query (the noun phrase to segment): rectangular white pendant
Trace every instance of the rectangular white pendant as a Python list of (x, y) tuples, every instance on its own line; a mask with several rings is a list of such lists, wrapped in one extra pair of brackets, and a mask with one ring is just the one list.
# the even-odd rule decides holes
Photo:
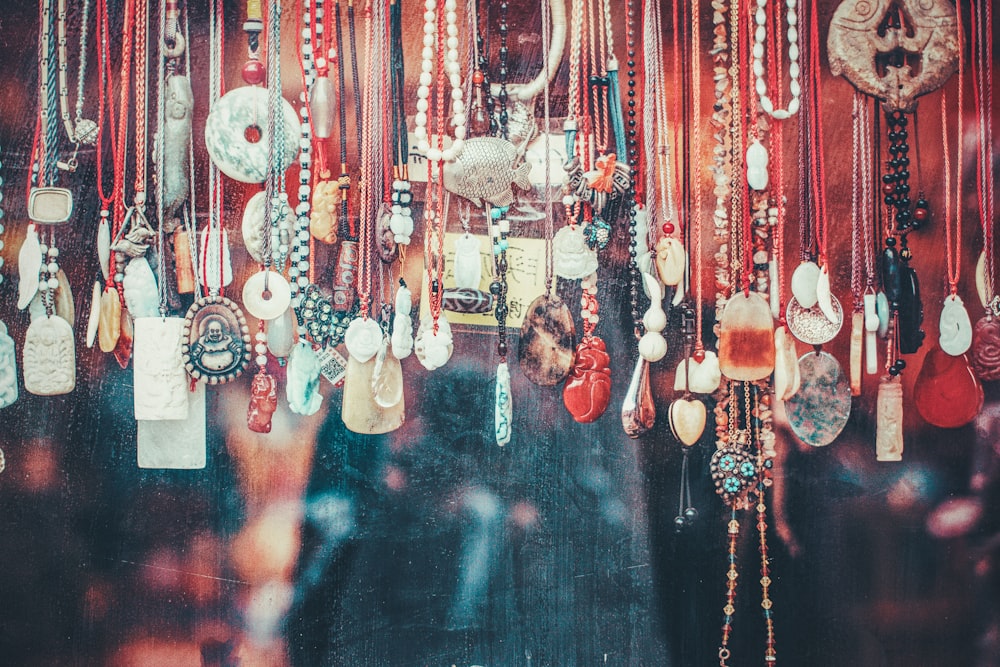
[(200, 469), (206, 466), (206, 392), (204, 383), (197, 383), (195, 391), (189, 394), (187, 418), (178, 420), (138, 420), (137, 439), (137, 459), (139, 468), (176, 469)]
[(181, 349), (184, 318), (143, 317), (134, 319), (134, 340), (133, 347), (134, 369), (134, 415), (136, 420), (182, 420), (187, 417), (189, 408), (188, 376), (184, 368)]

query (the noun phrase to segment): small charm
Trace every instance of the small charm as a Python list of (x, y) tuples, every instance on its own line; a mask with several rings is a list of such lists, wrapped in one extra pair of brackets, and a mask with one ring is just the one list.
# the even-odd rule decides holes
[(404, 359), (411, 354), (414, 342), (412, 330), (412, 319), (410, 315), (412, 308), (412, 293), (401, 279), (396, 295), (391, 342), (393, 356), (397, 359)]
[(512, 431), (512, 404), (509, 369), (507, 362), (501, 362), (497, 368), (495, 387), (495, 439), (498, 446), (504, 446), (510, 442)]
[(755, 381), (768, 377), (774, 368), (773, 322), (768, 301), (756, 292), (745, 293), (741, 291), (735, 293), (727, 302), (720, 317), (719, 350), (719, 362), (721, 373), (728, 378), (739, 381)]
[(649, 362), (641, 357), (637, 361), (622, 405), (621, 416), (623, 429), (628, 437), (635, 438), (650, 430), (655, 424), (656, 413), (649, 380)]
[(277, 409), (277, 380), (262, 368), (254, 377), (251, 386), (251, 396), (248, 407), (247, 418), (247, 425), (250, 431), (260, 433), (270, 433), (272, 428), (272, 415)]
[(610, 241), (610, 235), (611, 229), (610, 225), (598, 216), (595, 215), (592, 221), (585, 225), (583, 229), (586, 242), (588, 247), (592, 250), (604, 250)]
[(559, 277), (569, 280), (582, 279), (594, 273), (598, 268), (597, 252), (589, 248), (581, 226), (577, 225), (568, 225), (558, 230), (554, 236), (552, 245), (554, 273)]
[(687, 260), (683, 245), (678, 239), (664, 235), (656, 243), (656, 271), (661, 282), (665, 285), (676, 286), (683, 283)]
[(351, 322), (345, 334), (344, 341), (350, 355), (362, 364), (373, 358), (380, 349), (382, 345), (383, 334), (380, 326), (374, 319), (366, 317), (358, 317)]
[(728, 506), (733, 506), (739, 503), (748, 490), (756, 485), (757, 477), (757, 468), (755, 463), (741, 447), (730, 445), (717, 450), (712, 456), (710, 466), (711, 474), (718, 494)]
[(17, 306), (19, 310), (26, 309), (38, 291), (39, 285), (39, 277), (43, 259), (37, 232), (34, 224), (29, 224), (18, 255), (18, 263), (19, 277)]
[(575, 362), (563, 389), (563, 402), (575, 421), (582, 423), (590, 423), (598, 419), (606, 410), (610, 402), (611, 394), (611, 382), (610, 359), (602, 339), (593, 336), (584, 340), (577, 346)]
[(762, 145), (760, 141), (755, 139), (746, 150), (747, 180), (749, 187), (754, 190), (761, 191), (767, 189), (768, 183), (768, 173), (767, 169), (768, 161), (768, 156), (767, 149)]
[(949, 295), (944, 301), (939, 323), (939, 344), (942, 350), (951, 356), (959, 356), (968, 351), (972, 343), (973, 332), (970, 318), (961, 298), (956, 295)]
[(479, 237), (467, 233), (455, 238), (455, 252), (453, 269), (455, 286), (459, 288), (478, 290), (482, 277), (482, 260), (480, 252), (481, 242)]
[(694, 358), (683, 359), (679, 364), (675, 374), (674, 390), (699, 394), (710, 394), (715, 392), (721, 384), (721, 374), (718, 357), (714, 351), (705, 350), (701, 362)]
[(450, 359), (454, 350), (452, 334), (450, 325), (442, 312), (437, 321), (437, 332), (434, 331), (434, 319), (430, 316), (426, 316), (421, 320), (414, 346), (414, 351), (418, 360), (429, 372), (445, 365)]
[(817, 292), (820, 273), (820, 268), (815, 262), (805, 261), (800, 264), (793, 273), (791, 280), (791, 290), (795, 299), (802, 308), (810, 309), (819, 301)]
[(336, 243), (338, 236), (338, 211), (341, 201), (342, 195), (337, 181), (324, 180), (317, 182), (313, 188), (310, 213), (310, 233), (316, 240), (329, 244)]
[(196, 301), (188, 310), (182, 332), (182, 354), (186, 370), (195, 381), (203, 379), (210, 384), (219, 384), (228, 382), (240, 376), (249, 362), (252, 354), (250, 333), (243, 311), (228, 298), (217, 296), (207, 296)]
[(23, 349), (23, 368), (25, 391), (40, 396), (51, 396), (71, 393), (76, 386), (75, 346), (72, 327), (60, 317), (54, 315), (46, 318), (39, 318), (31, 322), (26, 333)]
[(669, 421), (672, 433), (677, 440), (687, 447), (693, 446), (701, 437), (706, 426), (707, 411), (704, 403), (698, 400), (686, 399), (681, 398), (671, 402), (669, 410)]

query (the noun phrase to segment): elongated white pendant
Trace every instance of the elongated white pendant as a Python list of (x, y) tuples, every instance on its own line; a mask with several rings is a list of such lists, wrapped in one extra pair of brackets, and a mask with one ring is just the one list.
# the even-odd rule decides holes
[(833, 304), (834, 298), (832, 294), (828, 265), (824, 264), (820, 271), (816, 285), (817, 303), (821, 311), (828, 321), (839, 326), (842, 322), (843, 317), (842, 313), (838, 313)]
[(637, 361), (622, 405), (621, 416), (623, 429), (629, 437), (636, 438), (651, 429), (655, 423), (656, 413), (649, 380), (649, 362), (641, 357)]
[(150, 318), (159, 316), (159, 297), (156, 280), (147, 260), (143, 255), (130, 260), (125, 268), (123, 283), (123, 291), (125, 303), (129, 313), (134, 318)]
[(295, 342), (295, 328), (292, 308), (286, 308), (282, 314), (275, 318), (267, 321), (266, 329), (267, 337), (267, 346), (272, 355), (279, 359), (286, 358), (290, 354)]
[(299, 415), (310, 416), (318, 412), (324, 398), (319, 392), (320, 364), (319, 360), (311, 346), (304, 341), (300, 341), (292, 350), (289, 356), (287, 368), (286, 396), (290, 410)]
[(103, 286), (101, 280), (95, 280), (92, 292), (91, 306), (89, 313), (86, 334), (86, 347), (92, 348), (96, 340), (100, 321), (101, 299)]
[(768, 161), (768, 156), (767, 149), (763, 146), (759, 140), (754, 140), (749, 146), (746, 151), (747, 181), (750, 188), (754, 190), (765, 190), (768, 185), (768, 173), (767, 169)]
[(34, 224), (29, 224), (24, 240), (19, 251), (18, 260), (19, 279), (17, 308), (21, 310), (25, 309), (31, 302), (38, 290), (39, 284), (39, 274), (43, 260), (38, 237)]
[(206, 383), (198, 382), (188, 398), (188, 410), (186, 418), (177, 420), (141, 420), (137, 422), (137, 463), (140, 468), (149, 469), (203, 469), (206, 464)]
[(479, 237), (467, 233), (455, 238), (455, 253), (453, 269), (455, 287), (469, 289), (478, 289), (482, 278), (482, 264), (480, 252), (481, 242)]
[(231, 283), (233, 278), (227, 229), (221, 228), (213, 229), (205, 228), (202, 233), (201, 242), (201, 255), (202, 277), (203, 284), (209, 292), (217, 292)]
[(510, 442), (512, 433), (512, 400), (509, 368), (507, 362), (502, 362), (497, 366), (495, 389), (495, 434), (497, 446), (504, 446)]
[(866, 374), (873, 375), (879, 373), (878, 360), (877, 340), (880, 326), (880, 319), (877, 310), (877, 296), (873, 293), (863, 295), (864, 311), (865, 343), (865, 366)]
[(393, 319), (393, 328), (391, 338), (392, 353), (397, 359), (402, 360), (411, 354), (414, 342), (412, 328), (412, 319), (410, 315), (412, 308), (412, 294), (404, 283), (397, 290), (395, 300), (395, 309)]
[(18, 397), (18, 388), (15, 345), (14, 340), (10, 337), (5, 323), (0, 320), (0, 408), (6, 407), (14, 403)]
[(141, 317), (134, 320), (133, 360), (134, 388), (134, 412), (136, 420), (183, 420), (187, 418), (189, 407), (188, 379), (181, 353), (184, 318)]
[(109, 278), (111, 250), (111, 234), (108, 216), (102, 215), (99, 223), (96, 244), (97, 255), (99, 260), (102, 276), (105, 281)]
[(43, 396), (61, 395), (74, 391), (76, 378), (75, 347), (72, 327), (61, 317), (54, 315), (32, 321), (26, 333), (23, 351), (23, 369), (25, 390), (33, 394)]

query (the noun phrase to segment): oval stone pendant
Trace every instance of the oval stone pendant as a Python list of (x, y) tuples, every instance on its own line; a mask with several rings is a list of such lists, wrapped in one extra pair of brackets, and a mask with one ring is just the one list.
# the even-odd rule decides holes
[(985, 381), (991, 381), (1000, 379), (1000, 321), (991, 315), (987, 315), (979, 320), (974, 327), (971, 351), (971, 359), (972, 365), (979, 378)]
[(827, 446), (837, 438), (847, 423), (851, 408), (851, 397), (850, 384), (839, 363), (831, 354), (822, 352), (808, 352), (800, 357), (798, 362), (801, 381), (799, 390), (785, 401), (786, 414), (793, 432), (805, 443), (815, 447)]
[(536, 298), (529, 306), (521, 327), (521, 334), (518, 346), (518, 361), (521, 371), (528, 380), (540, 386), (553, 386), (563, 381), (569, 373), (574, 361), (575, 337), (575, 326), (568, 306), (559, 297), (543, 294)]
[(914, 386), (914, 401), (921, 416), (930, 424), (943, 428), (956, 428), (971, 422), (983, 407), (984, 395), (982, 387), (972, 370), (966, 355), (951, 356), (935, 345), (925, 356), (923, 365)]
[(973, 332), (971, 322), (967, 311), (960, 297), (956, 295), (950, 295), (945, 298), (939, 322), (939, 344), (942, 350), (953, 356), (963, 355), (971, 346)]
[(721, 373), (728, 378), (739, 381), (755, 381), (767, 377), (774, 370), (775, 352), (773, 341), (773, 323), (769, 305), (766, 299), (754, 292), (737, 292), (728, 301), (720, 317), (719, 362)]

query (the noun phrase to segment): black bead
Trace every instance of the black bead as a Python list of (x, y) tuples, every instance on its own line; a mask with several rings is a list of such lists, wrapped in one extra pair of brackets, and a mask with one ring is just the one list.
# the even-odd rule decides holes
[(508, 349), (506, 343), (500, 342), (502, 343), (498, 343), (497, 350), (500, 357), (506, 357)]
[(490, 284), (489, 289), (490, 293), (496, 296), (500, 294), (501, 290), (501, 283), (495, 281)]
[(902, 359), (897, 359), (895, 363), (895, 365), (900, 369), (898, 370), (902, 370), (906, 368), (906, 362)]
[(903, 196), (905, 197), (900, 198), (897, 204), (899, 208), (903, 208), (905, 209), (910, 207), (911, 201), (909, 197)]
[(684, 515), (685, 519), (689, 522), (693, 522), (697, 519), (699, 515), (698, 510), (694, 507), (689, 507), (685, 510)]
[(893, 173), (884, 173), (881, 177), (882, 182), (888, 184), (895, 182), (897, 176)]
[(896, 238), (891, 236), (886, 238), (885, 242), (886, 246), (890, 247), (894, 247), (896, 244)]
[(894, 366), (890, 367), (888, 371), (890, 375), (895, 376), (899, 375), (899, 370)]
[(901, 167), (908, 167), (910, 163), (910, 159), (906, 156), (905, 155), (899, 157), (898, 162)]

